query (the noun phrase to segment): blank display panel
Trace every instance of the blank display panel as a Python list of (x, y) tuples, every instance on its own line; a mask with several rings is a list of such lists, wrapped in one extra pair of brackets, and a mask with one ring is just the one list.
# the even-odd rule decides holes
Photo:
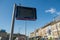
[(16, 13), (16, 19), (21, 20), (36, 20), (37, 19), (36, 16), (36, 8), (32, 8), (28, 7), (17, 6), (16, 10), (17, 8)]

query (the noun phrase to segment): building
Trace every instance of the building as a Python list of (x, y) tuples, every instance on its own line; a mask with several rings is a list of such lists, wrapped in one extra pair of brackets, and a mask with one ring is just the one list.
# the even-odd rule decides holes
[(14, 37), (12, 38), (16, 37), (15, 40), (18, 38), (20, 40), (24, 40), (28, 37), (26, 35), (20, 34), (13, 34)]
[[(27, 39), (27, 36), (19, 33), (14, 33), (13, 36), (13, 40), (15, 40), (17, 38), (25, 40), (26, 37)], [(7, 40), (9, 40), (9, 36), (10, 34), (7, 35)]]
[(0, 40), (3, 39), (1, 40), (6, 40), (7, 36), (7, 34), (6, 30), (0, 30)]
[(30, 35), (30, 38), (35, 37), (35, 33), (33, 31)]
[[(42, 38), (48, 38), (49, 40), (51, 37), (52, 39), (57, 39), (60, 38), (60, 20), (54, 20), (54, 21), (50, 22), (49, 23), (38, 29), (36, 29), (36, 31), (33, 32), (30, 34), (30, 37), (34, 37), (34, 34), (37, 34), (35, 35), (36, 38), (37, 36), (41, 36)], [(37, 31), (37, 32), (36, 32)]]
[[(10, 34), (5, 31), (7, 30), (0, 30), (0, 40), (9, 40), (9, 36)], [(21, 39), (25, 40), (27, 37), (28, 36), (18, 33), (16, 34), (15, 32), (13, 35), (13, 40), (15, 40), (17, 36), (20, 40)]]

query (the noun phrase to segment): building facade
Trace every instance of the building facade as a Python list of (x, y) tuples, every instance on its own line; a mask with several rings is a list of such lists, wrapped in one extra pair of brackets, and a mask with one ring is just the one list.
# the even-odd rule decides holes
[(37, 35), (35, 35), (35, 36), (42, 36), (40, 37), (45, 38), (51, 39), (50, 38), (56, 39), (60, 38), (60, 20), (56, 21), (53, 21), (45, 25), (41, 28), (39, 29), (35, 29), (39, 31), (35, 32), (35, 31), (29, 35), (31, 35), (30, 38), (31, 36), (34, 37), (34, 35), (35, 34), (37, 33)]

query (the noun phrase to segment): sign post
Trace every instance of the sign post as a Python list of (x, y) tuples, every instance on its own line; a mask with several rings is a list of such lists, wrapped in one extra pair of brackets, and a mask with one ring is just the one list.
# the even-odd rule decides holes
[(11, 31), (9, 40), (13, 40), (13, 34), (14, 28), (15, 16), (17, 20), (33, 20), (33, 21), (37, 19), (36, 16), (36, 8), (25, 7), (21, 6), (16, 6), (16, 4), (14, 4), (14, 7), (12, 16), (11, 27)]
[(11, 27), (11, 31), (10, 35), (9, 40), (13, 40), (13, 34), (14, 28), (15, 16), (15, 12), (16, 4), (14, 4), (12, 16)]

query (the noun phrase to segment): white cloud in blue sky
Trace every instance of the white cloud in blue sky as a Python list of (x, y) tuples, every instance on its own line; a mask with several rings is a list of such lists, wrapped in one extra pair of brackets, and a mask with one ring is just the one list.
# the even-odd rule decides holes
[(47, 13), (50, 12), (52, 14), (56, 12), (56, 9), (52, 8), (49, 9), (44, 11)]
[(60, 10), (58, 13), (57, 10), (55, 8), (51, 8), (47, 10), (44, 11), (47, 13), (55, 14), (60, 15)]

